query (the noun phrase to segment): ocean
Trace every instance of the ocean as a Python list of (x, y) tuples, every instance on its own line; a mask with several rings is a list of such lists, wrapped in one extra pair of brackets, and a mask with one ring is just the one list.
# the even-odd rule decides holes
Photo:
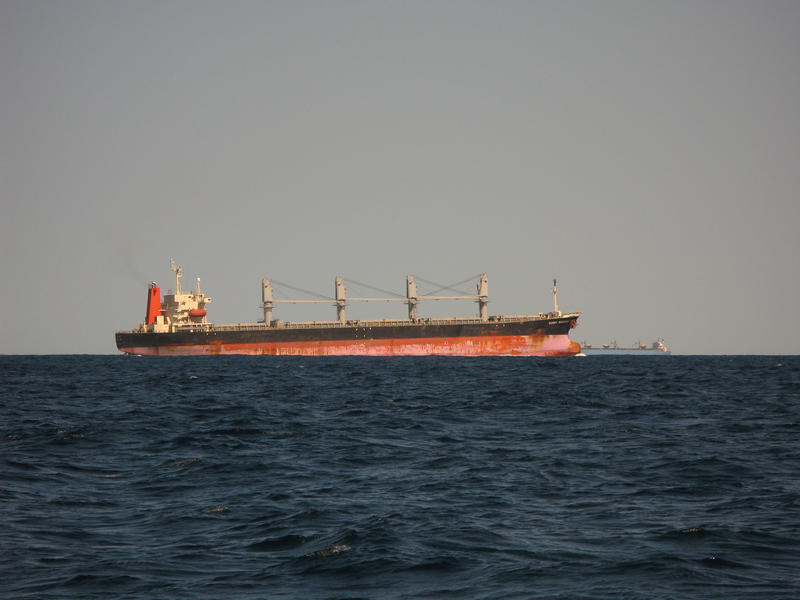
[(230, 357), (146, 358), (119, 356), (0, 356), (0, 597), (19, 599), (211, 599), (626, 598), (673, 599), (800, 598), (800, 356), (712, 356), (527, 358), (348, 358)]

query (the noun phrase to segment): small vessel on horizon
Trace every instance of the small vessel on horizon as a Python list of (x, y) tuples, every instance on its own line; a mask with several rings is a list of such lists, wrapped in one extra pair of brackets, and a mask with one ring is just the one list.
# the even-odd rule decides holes
[(649, 346), (637, 340), (631, 347), (620, 347), (615, 339), (610, 342), (597, 347), (590, 344), (586, 341), (581, 342), (581, 352), (586, 355), (644, 355), (667, 356), (672, 354), (666, 345), (663, 338), (659, 338)]

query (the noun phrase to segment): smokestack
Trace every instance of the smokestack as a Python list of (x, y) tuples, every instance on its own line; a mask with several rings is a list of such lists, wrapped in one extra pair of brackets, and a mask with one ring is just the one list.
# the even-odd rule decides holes
[(145, 319), (145, 323), (149, 325), (155, 323), (156, 317), (160, 314), (161, 310), (160, 288), (157, 286), (156, 282), (152, 282), (148, 289), (147, 302), (147, 310)]

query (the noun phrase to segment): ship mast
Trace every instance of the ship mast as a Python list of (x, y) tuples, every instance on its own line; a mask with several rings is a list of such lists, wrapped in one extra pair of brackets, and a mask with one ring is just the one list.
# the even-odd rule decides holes
[(182, 267), (175, 264), (174, 260), (170, 258), (171, 269), (175, 272), (176, 282), (176, 287), (175, 294), (180, 296), (181, 292), (180, 280), (182, 276)]
[(418, 317), (417, 313), (418, 295), (417, 286), (413, 275), (407, 275), (407, 280), (406, 284), (408, 309), (409, 320), (416, 321)]
[(346, 306), (346, 288), (342, 277), (338, 275), (335, 279), (335, 293), (337, 316), (338, 323), (346, 323), (346, 318), (345, 308)]
[(477, 294), (478, 298), (477, 300), (479, 307), (479, 317), (482, 322), (488, 322), (488, 278), (485, 273), (480, 275), (479, 282), (477, 286)]
[(561, 316), (562, 313), (559, 310), (557, 300), (557, 281), (554, 277), (553, 284), (553, 292), (554, 310), (554, 314), (557, 316)]
[(262, 296), (264, 316), (264, 322), (268, 327), (272, 321), (273, 299), (273, 290), (269, 279), (264, 278), (262, 281)]

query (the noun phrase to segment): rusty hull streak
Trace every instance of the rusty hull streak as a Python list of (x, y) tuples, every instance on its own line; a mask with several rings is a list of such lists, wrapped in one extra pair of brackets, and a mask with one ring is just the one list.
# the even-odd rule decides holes
[(569, 339), (567, 335), (519, 335), (494, 337), (425, 338), (323, 341), (225, 344), (218, 340), (207, 344), (170, 345), (122, 348), (125, 353), (154, 356), (165, 355), (213, 355), (226, 354), (308, 356), (418, 356), (433, 355), (456, 356), (570, 356), (580, 352), (580, 344)]

